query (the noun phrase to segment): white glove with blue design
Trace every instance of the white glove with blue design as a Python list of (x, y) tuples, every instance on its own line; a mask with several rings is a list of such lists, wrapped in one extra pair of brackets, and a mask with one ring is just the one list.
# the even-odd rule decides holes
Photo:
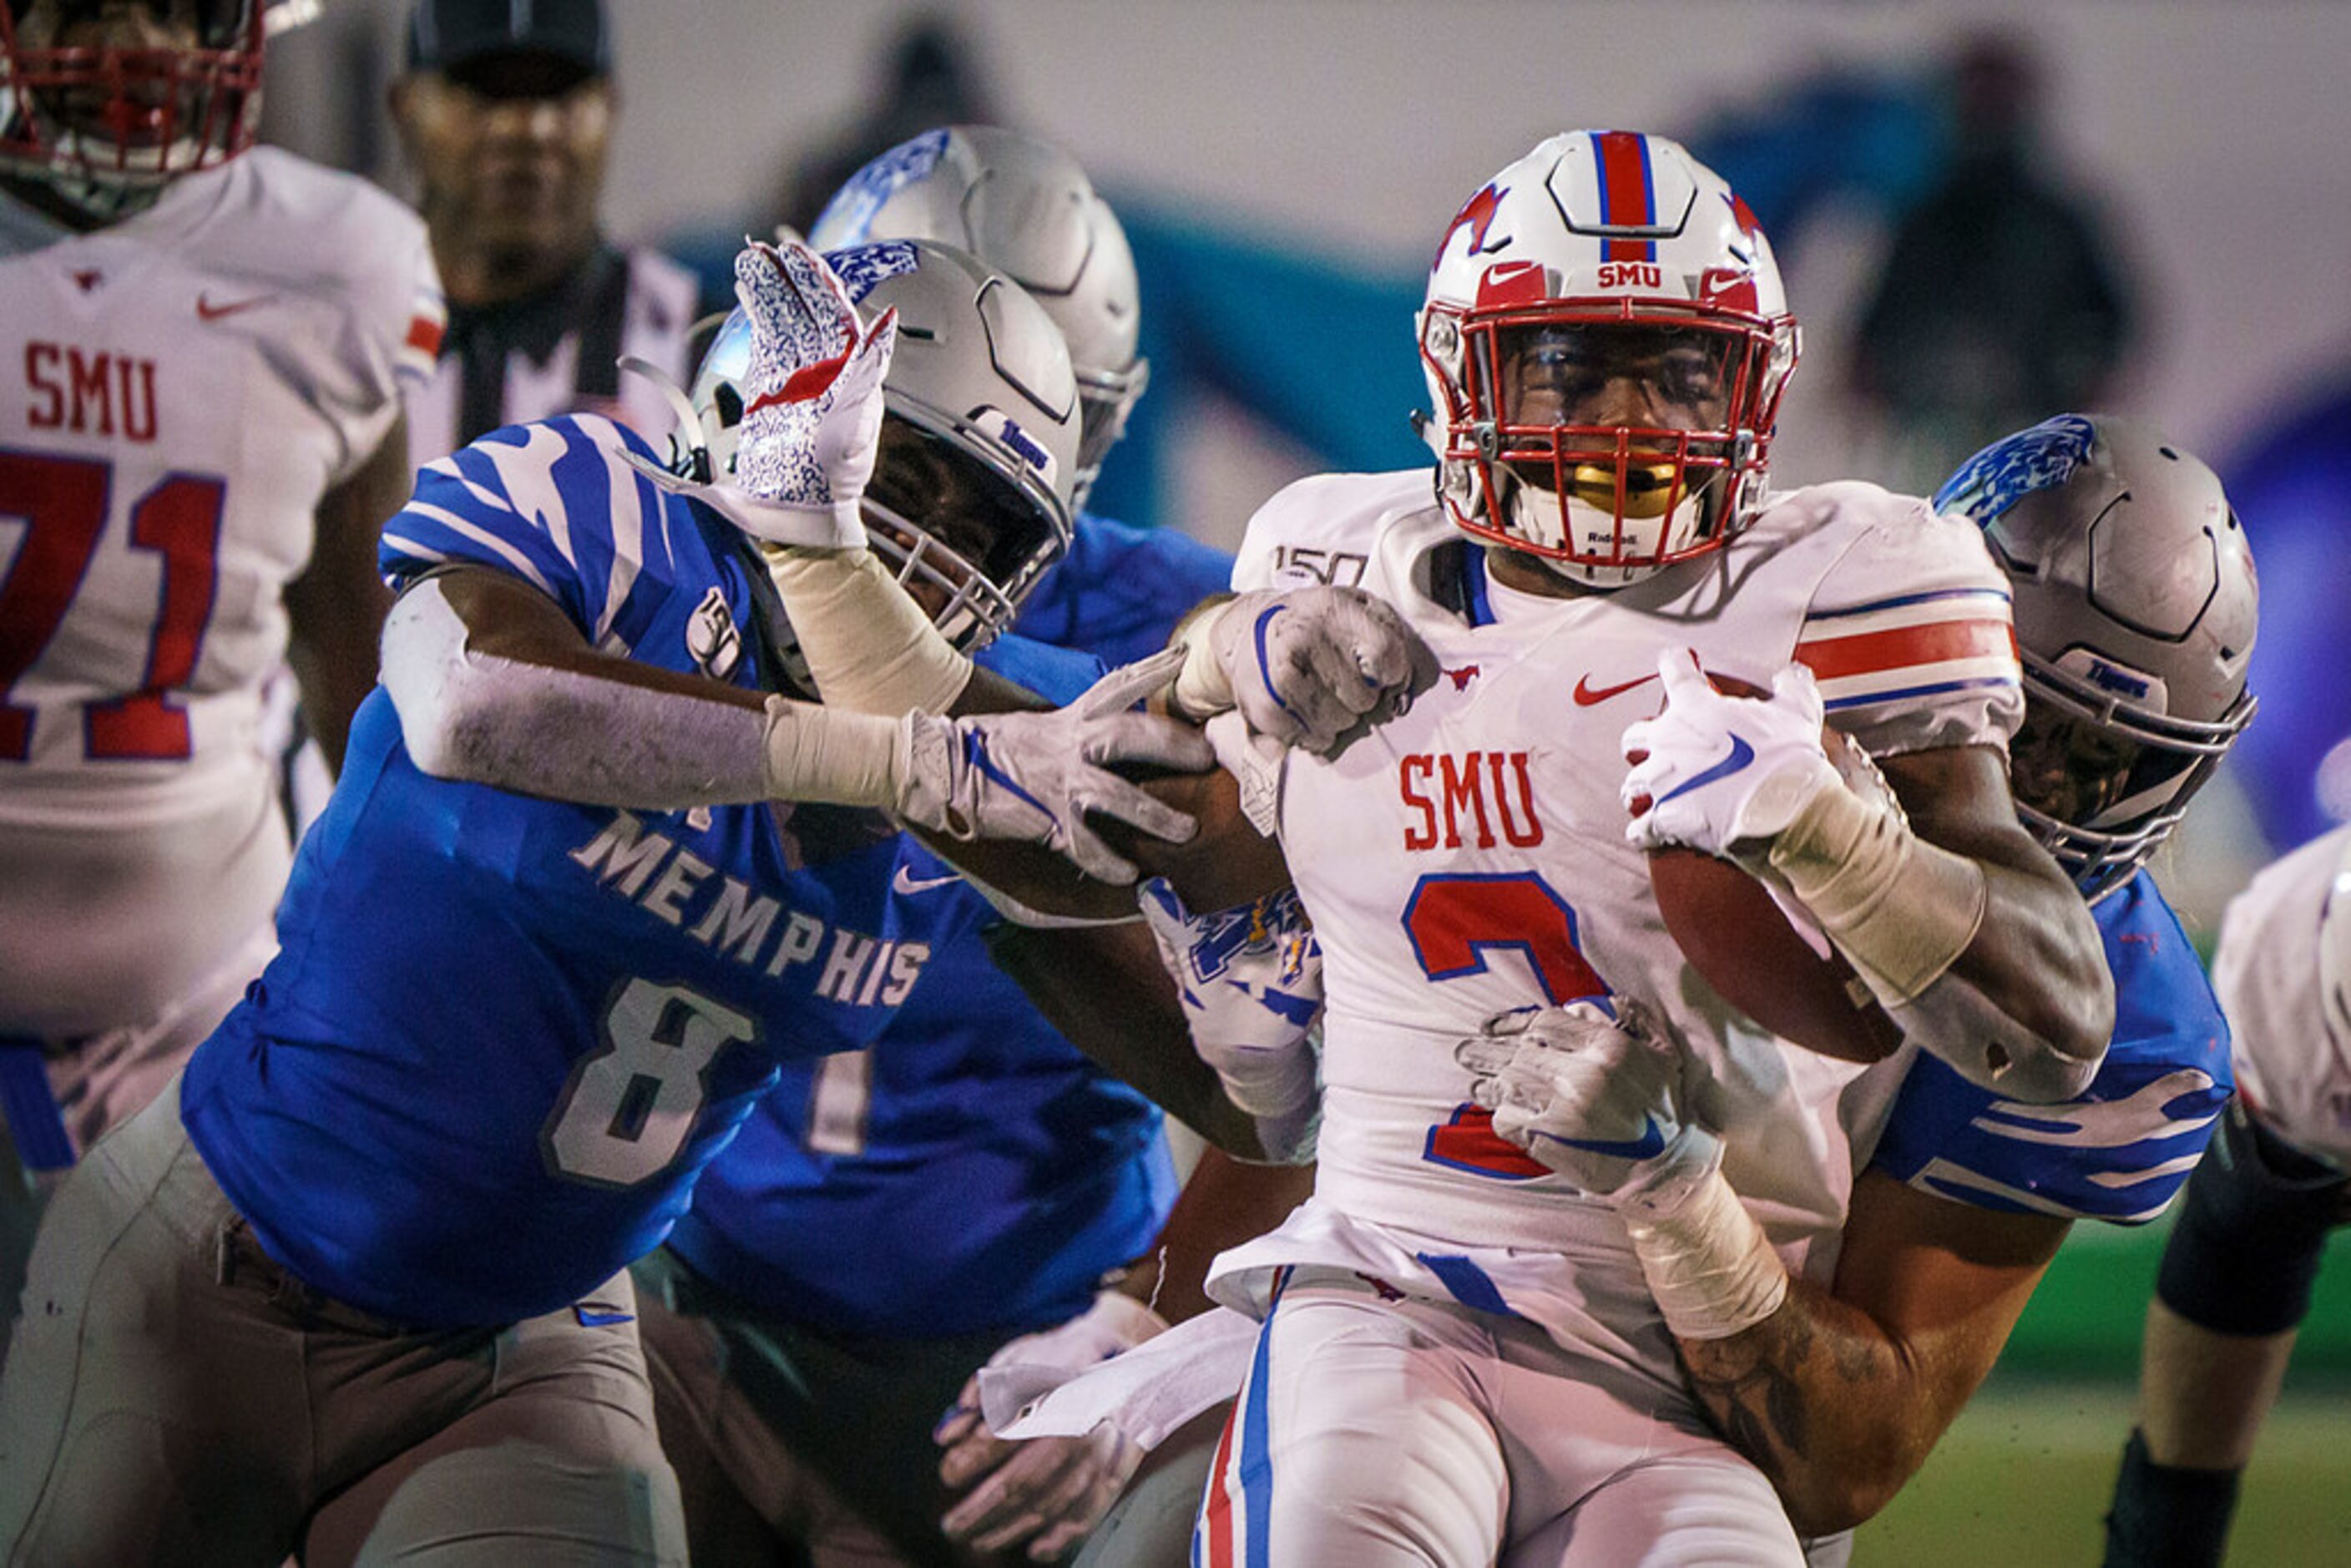
[(1214, 750), (1198, 730), (1178, 720), (1131, 709), (1143, 696), (1164, 686), (1185, 654), (1181, 645), (1105, 674), (1071, 704), (1061, 709), (945, 717), (915, 711), (904, 719), (895, 812), (903, 821), (963, 840), (1000, 839), (1037, 843), (1066, 855), (1091, 877), (1120, 884), (1134, 882), (1138, 868), (1109, 847), (1085, 821), (1087, 812), (1100, 812), (1156, 838), (1181, 844), (1197, 832), (1197, 821), (1109, 769), (1108, 763), (1137, 763), (1181, 772), (1201, 772), (1214, 765)]
[(1357, 733), (1407, 711), (1413, 698), (1434, 684), (1438, 668), (1434, 653), (1392, 605), (1361, 589), (1313, 584), (1297, 589), (1247, 591), (1202, 613), (1185, 633), (1195, 649), (1171, 695), (1176, 710), (1201, 720), (1236, 706), (1256, 734), (1321, 755), (1332, 755)]
[(1221, 913), (1194, 916), (1165, 879), (1144, 882), (1138, 903), (1158, 946), (1163, 963), (1176, 980), (1196, 1052), (1217, 1071), (1231, 1102), (1256, 1122), (1260, 1148), (1270, 1160), (1300, 1165), (1311, 1158), (1320, 1112), (1319, 1059), (1313, 1032), (1322, 1004), (1322, 957), (1312, 929), (1294, 892), (1288, 890)]
[(1767, 699), (1728, 695), (1715, 689), (1690, 652), (1679, 649), (1662, 655), (1658, 665), (1667, 704), (1657, 716), (1628, 726), (1621, 742), (1628, 758), (1636, 758), (1622, 786), (1621, 800), (1635, 815), (1625, 832), (1629, 841), (1643, 851), (1677, 844), (1737, 860), (1757, 854), (1797, 817), (1820, 789), (1844, 788), (1822, 742), (1823, 701), (1809, 669), (1793, 664), (1777, 674)]
[(1480, 1036), (1458, 1042), (1456, 1060), (1475, 1075), (1469, 1098), (1491, 1111), (1494, 1132), (1583, 1190), (1629, 1215), (1669, 1215), (1719, 1167), (1721, 1146), (1715, 1135), (1686, 1117), (1681, 1108), (1683, 1058), (1653, 1035), (1637, 1005), (1617, 1000), (1514, 1010), (1488, 1020)]

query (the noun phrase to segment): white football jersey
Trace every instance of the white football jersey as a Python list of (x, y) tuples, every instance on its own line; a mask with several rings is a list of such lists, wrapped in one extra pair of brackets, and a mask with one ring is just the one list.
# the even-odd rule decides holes
[(262, 723), (263, 685), (283, 664), (288, 631), (281, 591), (308, 562), (317, 502), (381, 445), (400, 409), (400, 379), (429, 369), (443, 311), (422, 224), (404, 206), (363, 182), (265, 148), (173, 183), (150, 210), (80, 235), (0, 197), (0, 356), (17, 382), (0, 416), (0, 1031), (59, 1037), (144, 1019), (242, 943), (274, 904), (288, 855)]
[(2351, 825), (2321, 835), (2263, 870), (2227, 908), (2213, 966), (2214, 988), (2231, 1027), (2231, 1055), (2239, 1089), (2267, 1125), (2301, 1148), (2351, 1170), (2351, 976), (2323, 981), (2321, 952), (2325, 929), (2351, 920)]
[[(1830, 1268), (1856, 1163), (1886, 1110), (1906, 1057), (1868, 1071), (1785, 1044), (1730, 1009), (1689, 967), (1662, 925), (1642, 854), (1625, 839), (1623, 730), (1657, 711), (1659, 653), (1691, 647), (1708, 670), (1763, 685), (1792, 660), (1815, 671), (1833, 722), (1875, 755), (1976, 743), (2003, 747), (2022, 712), (2006, 581), (1971, 527), (1865, 484), (1826, 486), (1781, 496), (1724, 551), (1613, 591), (1558, 600), (1514, 591), (1487, 576), (1484, 552), (1450, 525), (1416, 473), (1311, 478), (1281, 493), (1253, 519), (1234, 573), (1242, 590), (1324, 580), (1358, 584), (1397, 606), (1436, 653), (1443, 673), (1408, 711), (1328, 761), (1290, 752), (1279, 795), (1280, 841), (1325, 953), (1324, 1096), (1315, 1203), (1292, 1226), (1293, 1256), (1276, 1260), (1280, 1238), (1227, 1260), (1364, 1265), (1375, 1250), (1360, 1240), (1328, 1248), (1331, 1231), (1365, 1225), (1412, 1238), (1406, 1252), (1436, 1266), (1426, 1241), (1573, 1256), (1582, 1306), (1539, 1313), (1581, 1337), (1604, 1300), (1653, 1312), (1615, 1215), (1494, 1134), (1453, 1049), (1497, 1013), (1604, 994), (1636, 998), (1660, 1019), (1692, 1062), (1691, 1105), (1726, 1143), (1725, 1174), (1793, 1268)], [(1458, 1298), (1481, 1305), (1458, 1266), (1437, 1275)], [(1516, 1259), (1483, 1272), (1509, 1299)]]

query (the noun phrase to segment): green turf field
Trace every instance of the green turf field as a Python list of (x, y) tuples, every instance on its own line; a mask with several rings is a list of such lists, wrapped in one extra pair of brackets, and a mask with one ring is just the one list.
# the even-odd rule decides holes
[[(2019, 1568), (2098, 1563), (2103, 1543), (2101, 1521), (2131, 1417), (2132, 1394), (2128, 1385), (1995, 1377), (1962, 1415), (1917, 1478), (1857, 1537), (1855, 1568)], [(2266, 1425), (2241, 1495), (2228, 1562), (2234, 1568), (2337, 1568), (2351, 1563), (2351, 1385), (2303, 1392), (2290, 1382), (2287, 1395)]]
[[(2131, 1417), (2140, 1323), (2164, 1239), (2160, 1229), (2082, 1226), (2069, 1241), (2039, 1291), (1998, 1370), (1949, 1433), (1918, 1477), (1859, 1535), (1854, 1560), (1858, 1568), (2028, 1568), (2098, 1563), (2103, 1542), (2101, 1521)], [(2231, 1568), (2292, 1568), (2351, 1565), (2351, 1232), (2335, 1238), (2280, 1405), (2267, 1423), (2242, 1491), (2229, 1560)]]

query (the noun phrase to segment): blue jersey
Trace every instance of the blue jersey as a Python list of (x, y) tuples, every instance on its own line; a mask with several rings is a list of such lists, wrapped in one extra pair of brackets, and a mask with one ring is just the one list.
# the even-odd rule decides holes
[(1176, 621), (1200, 601), (1229, 590), (1232, 557), (1170, 529), (1136, 527), (1081, 513), (1068, 555), (1047, 572), (1023, 605), (1012, 629), (1020, 635), (1060, 647), (1082, 649), (1114, 665), (1134, 662), (1162, 649)]
[[(705, 1168), (787, 1061), (863, 1048), (911, 995), (935, 951), (967, 935), (975, 906), (893, 893), (903, 868), (937, 869), (874, 813), (747, 805), (659, 813), (579, 806), (424, 776), (409, 758), (390, 698), (380, 689), (362, 705), (333, 800), (301, 847), (278, 916), (282, 952), (187, 1068), (183, 1111), (193, 1141), (265, 1249), (321, 1291), (418, 1326), (508, 1322), (573, 1301), (664, 1238)], [(695, 504), (662, 492), (620, 461), (625, 437), (610, 421), (584, 416), (500, 430), (422, 473), (413, 500), (386, 525), (381, 561), (395, 582), (456, 561), (512, 573), (548, 594), (594, 645), (651, 664), (757, 688), (772, 652), (760, 606), (765, 577), (739, 533)]]
[(2054, 1105), (2012, 1103), (1965, 1081), (1944, 1062), (1921, 1055), (1906, 1077), (1874, 1163), (1923, 1191), (1981, 1207), (2138, 1224), (2153, 1218), (2166, 1207), (2200, 1157), (2232, 1088), (2227, 1025), (2197, 955), (2151, 878), (2143, 872), (2093, 908), (2116, 993), (2116, 1029), (2104, 1065), (2082, 1097)]
[[(932, 1337), (994, 1328), (1012, 1333), (1061, 1321), (1086, 1307), (1105, 1271), (1144, 1252), (1165, 1221), (1176, 1188), (1155, 1108), (1061, 1039), (971, 939), (938, 948), (878, 1050), (786, 1068), (778, 1092), (760, 1103), (737, 1141), (707, 1172), (669, 1244), (693, 1266), (748, 1302), (824, 1331), (884, 1337)], [(1075, 546), (1025, 609), (1016, 627), (1122, 663), (1157, 650), (1182, 612), (1228, 582), (1230, 559), (1176, 534), (1127, 528), (1081, 515)], [(980, 661), (1059, 702), (1073, 697), (1101, 667), (1094, 659), (1001, 640)], [(943, 866), (908, 876), (917, 898), (971, 898)]]

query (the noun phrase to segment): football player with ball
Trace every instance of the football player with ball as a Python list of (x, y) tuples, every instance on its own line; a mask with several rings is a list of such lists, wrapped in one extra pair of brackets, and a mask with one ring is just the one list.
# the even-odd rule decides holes
[[(2004, 1102), (2068, 1100), (2094, 1081), (2113, 1028), (2114, 993), (2094, 922), (2073, 883), (2015, 817), (2003, 761), (2025, 706), (2004, 578), (1973, 522), (1857, 482), (1770, 493), (1770, 436), (1798, 341), (1767, 240), (1722, 181), (1662, 137), (1598, 131), (1552, 137), (1475, 193), (1444, 235), (1419, 326), (1437, 473), (1309, 478), (1275, 497), (1250, 523), (1228, 600), (1193, 619), (1170, 706), (1211, 726), (1243, 800), (1278, 841), (1324, 955), (1317, 1192), (1279, 1230), (1222, 1257), (1211, 1291), (1252, 1328), (1197, 1318), (1055, 1394), (1017, 1431), (1082, 1430), (1148, 1385), (1161, 1418), (1178, 1413), (1155, 1366), (1208, 1402), (1240, 1388), (1195, 1540), (1203, 1562), (1801, 1562), (1802, 1542), (1865, 1518), (1907, 1476), (1994, 1356), (2064, 1223), (1977, 1243), (1983, 1215), (1894, 1179), (1856, 1181), (1919, 1052)], [(1673, 940), (1646, 852), (1675, 845), (1739, 858), (1852, 974), (1847, 1028), (1794, 1045), (1734, 1006)], [(1742, 1424), (1777, 1375), (1712, 1372), (1782, 1334), (1823, 1365), (1893, 1372), (1891, 1399), (1807, 1402), (1809, 1474), (1761, 1462)], [(1303, 564), (1340, 554), (1364, 561), (1360, 590), (1323, 586)], [(1824, 719), (1855, 744), (1842, 772), (1821, 740)]]

